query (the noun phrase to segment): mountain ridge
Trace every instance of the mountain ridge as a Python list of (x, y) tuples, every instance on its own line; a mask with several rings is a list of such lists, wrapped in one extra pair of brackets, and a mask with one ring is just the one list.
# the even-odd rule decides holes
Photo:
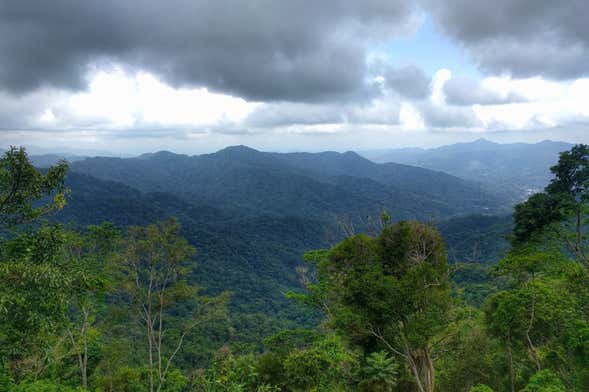
[[(172, 192), (186, 198), (196, 197), (203, 200), (224, 202), (237, 208), (250, 209), (268, 208), (279, 214), (281, 209), (292, 210), (295, 214), (306, 208), (325, 210), (328, 206), (316, 204), (322, 197), (343, 211), (351, 205), (345, 203), (346, 197), (357, 201), (361, 189), (341, 188), (339, 177), (357, 177), (356, 186), (366, 185), (373, 190), (376, 182), (381, 189), (381, 193), (390, 195), (375, 203), (382, 207), (395, 207), (396, 202), (391, 202), (391, 197), (396, 194), (401, 204), (412, 203), (412, 199), (421, 200), (419, 210), (426, 204), (425, 213), (435, 217), (472, 212), (488, 212), (502, 207), (502, 201), (494, 195), (483, 192), (478, 184), (443, 173), (404, 165), (374, 163), (354, 152), (340, 153), (333, 152), (319, 153), (267, 153), (243, 146), (232, 146), (215, 153), (191, 156), (162, 152), (136, 158), (115, 159), (102, 157), (85, 159), (72, 164), (70, 169), (102, 179), (123, 182), (145, 192)], [(297, 200), (293, 195), (301, 196), (301, 200)]]
[(559, 153), (569, 149), (572, 145), (568, 143), (545, 140), (534, 144), (522, 143), (500, 144), (484, 139), (479, 139), (469, 143), (461, 143), (430, 149), (397, 149), (373, 151), (367, 151), (360, 153), (366, 158), (378, 163), (391, 162), (412, 165), (428, 169), (439, 170), (452, 175), (469, 180), (478, 181), (484, 185), (486, 189), (502, 189), (505, 197), (511, 197), (513, 203), (523, 200), (531, 194), (544, 188), (550, 180), (552, 176), (549, 169), (558, 159)]

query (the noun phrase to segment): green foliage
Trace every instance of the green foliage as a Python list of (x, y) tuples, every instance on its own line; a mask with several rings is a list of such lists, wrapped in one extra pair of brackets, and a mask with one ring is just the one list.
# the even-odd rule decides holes
[(519, 204), (515, 206), (514, 217), (515, 222), (514, 233), (513, 231), (515, 243), (523, 243), (542, 233), (548, 226), (563, 219), (564, 217), (563, 212), (560, 208), (558, 200), (552, 196), (546, 193), (538, 193), (533, 195), (524, 203)]
[(459, 263), (450, 266), (450, 275), (451, 279), (454, 284), (455, 294), (465, 302), (466, 304), (477, 307), (481, 306), (488, 297), (497, 291), (500, 284), (492, 274), (492, 267), (487, 265), (483, 265), (476, 263)]
[(335, 336), (331, 335), (317, 341), (311, 348), (295, 350), (288, 354), (284, 361), (284, 369), (287, 383), (282, 387), (286, 390), (299, 391), (336, 391), (343, 390), (352, 382), (353, 370), (357, 365), (355, 355), (347, 350), (343, 345), (341, 340)]
[(361, 380), (358, 385), (358, 390), (369, 392), (390, 392), (397, 382), (399, 364), (386, 351), (378, 351), (370, 354), (366, 359), (365, 364), (361, 370), (360, 375)]
[[(32, 166), (24, 148), (11, 147), (0, 159), (0, 225), (7, 226), (12, 226), (33, 221), (42, 215), (54, 210), (64, 208), (66, 191), (64, 185), (64, 177), (68, 168), (66, 162), (61, 161), (55, 166), (49, 169), (43, 174)], [(44, 196), (52, 196), (53, 200), (40, 205), (36, 202)]]
[[(359, 366), (357, 355), (346, 348), (341, 339), (333, 335), (323, 336), (313, 336), (312, 343), (302, 337), (301, 331), (294, 331), (287, 338), (284, 333), (272, 340), (274, 343), (287, 340), (290, 348), (276, 346), (272, 343), (267, 351), (259, 355), (248, 354), (236, 356), (227, 346), (217, 352), (214, 362), (209, 368), (198, 373), (193, 383), (196, 391), (311, 391), (347, 391), (352, 389)], [(299, 336), (292, 340), (295, 335)]]
[(417, 384), (430, 383), (425, 387), (428, 391), (433, 390), (433, 377), (432, 352), (436, 338), (446, 328), (451, 300), (445, 249), (439, 233), (432, 227), (414, 222), (401, 222), (385, 228), (377, 238), (360, 235), (348, 238), (326, 253), (311, 254), (309, 258), (315, 260), (317, 271), (317, 283), (309, 285), (309, 303), (319, 305), (326, 313), (329, 325), (348, 336), (353, 342), (368, 353), (376, 349), (386, 349), (390, 354), (404, 359), (410, 369)]
[[(145, 392), (149, 391), (149, 370), (144, 367), (139, 367), (123, 366), (118, 368), (113, 374), (105, 377), (100, 377), (96, 382), (96, 392)], [(184, 392), (189, 384), (189, 379), (179, 369), (172, 369), (167, 376), (166, 384), (161, 387), (161, 392)], [(75, 389), (75, 391), (82, 391), (87, 389)]]
[(589, 146), (580, 144), (561, 154), (557, 165), (553, 166), (551, 170), (555, 177), (542, 193), (533, 196), (526, 202), (516, 206), (514, 216), (515, 225), (514, 230), (514, 246), (534, 240), (546, 241), (547, 237), (558, 243), (580, 262), (589, 264), (589, 240), (586, 228), (589, 223)]
[(513, 220), (510, 215), (502, 216), (480, 215), (468, 215), (448, 219), (433, 223), (442, 235), (446, 244), (448, 251), (448, 259), (450, 263), (491, 264), (496, 262), (500, 259), (505, 256), (509, 248), (508, 235), (511, 234), (513, 227)]
[(284, 292), (302, 290), (296, 270), (305, 251), (329, 246), (340, 241), (346, 233), (342, 228), (344, 222), (351, 232), (375, 232), (379, 226), (379, 215), (384, 207), (394, 212), (394, 219), (435, 219), (447, 241), (451, 261), (494, 261), (500, 257), (506, 244), (501, 235), (509, 231), (509, 219), (479, 216), (458, 218), (446, 224), (445, 219), (469, 212), (492, 211), (498, 207), (497, 200), (480, 191), (480, 187), (440, 173), (399, 165), (376, 165), (353, 154), (267, 154), (245, 148), (234, 148), (215, 154), (193, 157), (162, 152), (135, 159), (95, 158), (74, 163), (66, 181), (73, 195), (66, 208), (55, 217), (63, 222), (75, 222), (82, 226), (109, 220), (120, 227), (135, 225), (144, 226), (168, 216), (175, 216), (182, 224), (182, 233), (198, 251), (199, 267), (187, 277), (188, 283), (205, 287), (208, 295), (231, 290), (232, 329), (239, 339), (261, 348), (260, 342), (264, 337), (282, 330), (316, 325), (320, 320), (319, 312), (310, 312), (283, 297)]
[[(583, 332), (587, 327), (588, 320), (580, 304), (585, 302), (583, 289), (578, 291), (570, 285), (578, 278), (577, 271), (579, 267), (561, 254), (555, 253), (520, 251), (511, 254), (496, 267), (497, 272), (509, 278), (510, 286), (489, 298), (485, 305), (485, 325), (490, 334), (503, 343), (508, 354), (510, 363), (511, 384), (520, 385), (535, 371), (547, 368), (566, 376), (570, 384), (582, 385), (582, 374), (587, 362), (587, 351), (581, 348), (587, 341)], [(587, 281), (587, 274), (581, 279)]]
[(531, 377), (526, 387), (521, 390), (521, 392), (563, 392), (567, 391), (567, 389), (562, 381), (555, 373), (550, 370), (542, 370)]
[(259, 371), (254, 355), (235, 356), (228, 347), (223, 347), (216, 353), (214, 363), (207, 369), (199, 372), (192, 384), (195, 391), (202, 392), (219, 392), (223, 391), (234, 392), (248, 391), (265, 392), (272, 392), (281, 390), (276, 387), (269, 384), (264, 380)]
[(0, 392), (8, 392), (13, 385), (14, 381), (6, 365), (7, 364), (1, 364), (0, 367)]
[[(121, 281), (124, 292), (130, 297), (132, 304), (135, 308), (136, 316), (143, 328), (146, 349), (146, 365), (149, 372), (149, 391), (160, 390), (164, 387), (169, 388), (171, 367), (176, 356), (181, 350), (187, 335), (206, 322), (226, 318), (225, 309), (229, 297), (227, 293), (214, 297), (199, 296), (197, 287), (189, 285), (185, 278), (193, 267), (189, 263), (196, 250), (180, 234), (180, 225), (174, 218), (144, 227), (129, 227), (123, 246), (120, 264)], [(178, 306), (187, 303), (186, 312), (181, 320), (172, 316), (174, 310), (178, 311)]]
[(40, 381), (29, 382), (25, 382), (15, 385), (11, 388), (11, 392), (83, 392), (84, 390), (80, 388), (76, 388), (61, 384), (60, 383), (46, 380), (38, 380)]
[(4, 242), (0, 250), (0, 310), (0, 321), (3, 333), (0, 337), (1, 343), (1, 353), (5, 356), (16, 359), (35, 347), (44, 334), (56, 329), (63, 321), (71, 293), (76, 284), (76, 277), (70, 273), (70, 266), (63, 257), (63, 247), (66, 241), (66, 232), (60, 226), (43, 226), (38, 231), (18, 234), (14, 239)]
[(487, 386), (482, 384), (478, 384), (470, 389), (469, 392), (494, 392), (492, 391), (494, 390)]
[(454, 391), (464, 390), (473, 385), (482, 384), (488, 385), (498, 390), (502, 390), (502, 384), (505, 374), (505, 366), (507, 359), (499, 342), (487, 333), (483, 315), (480, 310), (469, 307), (457, 307), (453, 309), (455, 321), (447, 328), (444, 346), (437, 363), (438, 372), (437, 376), (439, 391)]
[(115, 370), (114, 374), (99, 378), (97, 385), (100, 389), (106, 392), (144, 392), (148, 389), (144, 379), (144, 372), (140, 369), (127, 366), (123, 366)]
[[(545, 192), (516, 208), (515, 245), (495, 266), (479, 264), (490, 259), (475, 257), (448, 267), (445, 246), (439, 233), (430, 225), (404, 221), (395, 223), (383, 214), (378, 236), (353, 235), (327, 250), (306, 253), (307, 266), (296, 268), (297, 252), (323, 242), (317, 228), (309, 230), (306, 212), (296, 218), (273, 217), (229, 216), (168, 194), (145, 195), (115, 183), (101, 182), (75, 202), (101, 194), (111, 199), (99, 209), (86, 208), (84, 217), (116, 216), (119, 225), (138, 224), (123, 231), (108, 223), (85, 228), (43, 224), (13, 227), (54, 208), (60, 203), (38, 199), (52, 193), (64, 194), (55, 171), (52, 191), (40, 186), (41, 191), (13, 199), (25, 207), (2, 213), (4, 227), (11, 226), (0, 247), (0, 391), (192, 392), (222, 392), (474, 391), (479, 392), (518, 390), (524, 392), (586, 391), (589, 387), (589, 267), (583, 258), (587, 204), (587, 148), (581, 145), (564, 154), (553, 171), (557, 176)], [(509, 221), (478, 216), (453, 220), (444, 227), (451, 233), (472, 233), (451, 237), (453, 243), (479, 241), (478, 226), (492, 227), (491, 233), (503, 232)], [(267, 299), (269, 291), (282, 292), (296, 287), (297, 277), (306, 290), (292, 290), (288, 297), (311, 307), (311, 311), (290, 311)], [(239, 305), (227, 310), (229, 294), (214, 295), (232, 283), (241, 296)], [(291, 156), (289, 166), (304, 170), (315, 158)], [(179, 212), (181, 221), (190, 223), (183, 228), (173, 219), (145, 225), (172, 211)], [(247, 164), (261, 169), (258, 154), (240, 151)], [(11, 159), (4, 157), (4, 179), (9, 185), (19, 171), (6, 168)], [(386, 172), (364, 173), (359, 166), (352, 169), (375, 181), (385, 181)], [(322, 175), (331, 176), (342, 168), (327, 159)], [(231, 155), (212, 159), (241, 172)], [(28, 172), (24, 151), (10, 150), (19, 164)], [(330, 177), (338, 186), (355, 183), (359, 180)], [(199, 281), (210, 283), (213, 290), (208, 294), (195, 284)], [(199, 269), (195, 268), (193, 244), (199, 244)], [(484, 253), (493, 254), (496, 241), (488, 240)], [(302, 328), (323, 315), (322, 325)], [(257, 189), (246, 202), (256, 207)], [(43, 175), (31, 173), (33, 179), (45, 182)], [(247, 177), (245, 184), (258, 183), (255, 177)], [(75, 173), (69, 180), (87, 181)], [(283, 195), (282, 202), (292, 202), (290, 195)], [(117, 204), (122, 210), (107, 210)]]
[[(44, 343), (43, 334), (56, 328), (62, 322), (69, 295), (77, 280), (69, 271), (69, 265), (61, 258), (66, 236), (62, 228), (55, 226), (44, 226), (35, 232), (30, 230), (16, 233), (8, 236), (5, 230), (15, 229), (16, 225), (33, 222), (42, 215), (56, 209), (62, 208), (65, 202), (65, 188), (63, 184), (67, 166), (63, 161), (43, 174), (33, 167), (24, 149), (12, 147), (0, 159), (0, 227), (4, 234), (0, 241), (0, 360), (21, 360), (36, 350), (40, 343)], [(42, 202), (38, 199), (48, 196), (54, 196), (52, 201)], [(31, 366), (23, 363), (19, 368)]]

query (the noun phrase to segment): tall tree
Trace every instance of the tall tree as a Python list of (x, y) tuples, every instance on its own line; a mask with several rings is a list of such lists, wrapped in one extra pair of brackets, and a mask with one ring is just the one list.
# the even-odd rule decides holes
[(66, 332), (77, 360), (80, 371), (81, 384), (83, 388), (88, 388), (89, 345), (90, 336), (97, 333), (96, 329), (97, 317), (99, 311), (104, 305), (109, 286), (113, 260), (120, 241), (120, 231), (108, 222), (98, 226), (90, 226), (83, 232), (69, 232), (65, 249), (65, 256), (68, 260), (69, 272), (75, 276), (76, 280), (70, 296), (67, 317)]
[(584, 347), (588, 342), (585, 330), (589, 325), (580, 305), (584, 300), (573, 288), (570, 280), (575, 278), (583, 267), (571, 261), (558, 252), (540, 252), (534, 249), (526, 251), (520, 249), (512, 252), (495, 267), (496, 272), (508, 282), (506, 289), (491, 296), (485, 304), (485, 319), (487, 329), (491, 336), (502, 342), (505, 348), (509, 364), (509, 383), (512, 391), (519, 390), (529, 375), (550, 368), (561, 376), (571, 388), (582, 381), (576, 379), (580, 369), (584, 367), (586, 356)]
[[(4, 242), (0, 248), (0, 351), (4, 360), (9, 362), (17, 378), (28, 373), (38, 375), (45, 366), (49, 355), (51, 340), (47, 337), (62, 328), (73, 279), (63, 257), (63, 246), (66, 240), (63, 229), (55, 226), (44, 226), (32, 233), (22, 233), (12, 240)], [(36, 360), (24, 361), (36, 357)]]
[(316, 282), (309, 284), (309, 296), (304, 300), (320, 306), (328, 314), (328, 325), (346, 334), (352, 342), (361, 347), (368, 353), (383, 349), (406, 363), (419, 392), (431, 392), (435, 390), (435, 350), (444, 340), (443, 332), (447, 325), (451, 300), (445, 248), (439, 234), (433, 227), (415, 222), (401, 222), (385, 227), (377, 238), (360, 235), (348, 238), (327, 252), (321, 252), (310, 255), (316, 265)]
[[(212, 298), (199, 295), (199, 287), (188, 285), (186, 278), (192, 267), (190, 263), (196, 250), (180, 234), (180, 225), (174, 218), (144, 227), (130, 227), (125, 241), (121, 264), (123, 274), (126, 278), (125, 288), (132, 298), (143, 327), (147, 346), (147, 362), (150, 392), (156, 391), (160, 392), (165, 385), (175, 357), (181, 349), (187, 334), (207, 321), (224, 317), (228, 296), (225, 294)], [(169, 311), (180, 302), (190, 302), (193, 306), (193, 313), (179, 321), (170, 316)]]
[[(53, 329), (63, 313), (66, 305), (67, 293), (71, 279), (61, 257), (64, 233), (59, 227), (44, 226), (35, 232), (24, 232), (2, 237), (0, 251), (0, 356), (3, 361), (9, 361), (13, 371), (19, 372), (28, 366), (21, 360), (35, 348), (40, 336)], [(0, 159), (0, 229), (6, 234), (20, 224), (33, 222), (43, 214), (64, 207), (66, 192), (64, 180), (67, 169), (66, 163), (62, 162), (42, 173), (34, 168), (29, 159), (24, 148), (11, 147)]]
[(514, 218), (515, 222), (514, 233), (514, 244), (518, 245), (532, 240), (540, 235), (547, 235), (551, 236), (564, 245), (569, 252), (574, 255), (577, 260), (589, 268), (589, 239), (586, 228), (589, 223), (589, 145), (579, 144), (560, 154), (559, 162), (550, 169), (555, 177), (542, 193), (534, 195), (527, 201), (515, 207)]

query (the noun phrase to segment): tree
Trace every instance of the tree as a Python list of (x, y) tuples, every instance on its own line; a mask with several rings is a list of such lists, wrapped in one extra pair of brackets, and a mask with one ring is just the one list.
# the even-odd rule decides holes
[[(33, 223), (45, 213), (64, 207), (67, 190), (63, 184), (68, 165), (63, 161), (43, 173), (34, 168), (29, 159), (24, 148), (11, 147), (0, 159), (0, 227), (5, 235), (1, 240), (0, 253), (0, 339), (1, 346), (0, 355), (4, 361), (11, 361), (12, 371), (18, 373), (26, 368), (35, 367), (34, 375), (43, 369), (45, 361), (51, 353), (39, 349), (39, 342), (47, 349), (48, 341), (41, 337), (53, 330), (62, 321), (72, 278), (61, 257), (65, 238), (63, 230), (55, 226), (43, 226), (36, 231), (14, 232), (9, 235), (8, 230), (14, 231), (17, 226), (24, 223)], [(34, 351), (38, 356), (37, 360), (26, 363), (21, 360)]]
[[(69, 299), (75, 279), (63, 255), (63, 251), (66, 240), (65, 232), (62, 227), (46, 225), (31, 233), (27, 232), (19, 234), (12, 240), (4, 242), (0, 248), (0, 327), (0, 346), (3, 359), (12, 362), (14, 370), (20, 378), (20, 373), (30, 371), (34, 375), (40, 374), (52, 353), (50, 345), (54, 342), (49, 338), (62, 328)], [(27, 356), (35, 361), (23, 361)]]
[[(125, 282), (125, 289), (132, 299), (142, 324), (147, 345), (147, 362), (150, 392), (156, 391), (160, 392), (165, 385), (175, 357), (181, 349), (187, 334), (207, 321), (224, 317), (228, 294), (223, 294), (217, 297), (208, 297), (200, 296), (198, 287), (187, 284), (186, 277), (192, 268), (189, 264), (196, 250), (180, 234), (180, 225), (174, 218), (145, 227), (130, 227), (125, 240), (121, 263), (122, 271)], [(169, 311), (181, 302), (190, 302), (194, 308), (193, 313), (174, 325), (178, 319), (171, 317)]]
[(503, 343), (508, 355), (511, 390), (515, 391), (518, 384), (522, 385), (529, 375), (549, 368), (557, 372), (566, 379), (569, 385), (577, 384), (576, 375), (584, 366), (583, 360), (578, 361), (577, 356), (583, 357), (581, 346), (587, 344), (586, 338), (578, 332), (587, 329), (587, 322), (581, 310), (578, 294), (572, 290), (568, 280), (580, 267), (559, 253), (539, 252), (535, 250), (524, 251), (520, 249), (512, 252), (496, 266), (496, 273), (508, 279), (508, 287), (489, 298), (485, 305), (485, 317), (487, 330), (494, 337)]
[[(55, 166), (47, 170), (45, 174), (37, 170), (31, 163), (24, 148), (11, 147), (0, 160), (0, 225), (11, 227), (18, 224), (30, 222), (51, 211), (63, 208), (67, 191), (64, 185), (64, 179), (68, 167), (66, 161), (61, 161)], [(40, 204), (36, 202), (47, 196), (53, 196), (52, 200)]]
[(440, 391), (467, 391), (472, 387), (480, 384), (487, 385), (498, 390), (503, 390), (505, 376), (507, 368), (508, 359), (503, 348), (497, 340), (490, 335), (486, 329), (482, 312), (478, 309), (466, 306), (457, 306), (451, 311), (458, 314), (451, 316), (455, 320), (449, 326), (445, 333), (449, 336), (443, 348), (438, 356), (437, 365), (439, 370), (437, 374), (437, 385)]
[(448, 322), (448, 313), (451, 303), (446, 254), (440, 235), (433, 227), (415, 222), (401, 222), (385, 227), (377, 238), (360, 235), (348, 238), (327, 252), (312, 253), (317, 270), (316, 282), (308, 284), (310, 298), (306, 298), (305, 302), (317, 305), (327, 313), (328, 325), (345, 334), (352, 342), (368, 352), (384, 349), (407, 364), (418, 390), (422, 392), (432, 392), (435, 388), (434, 350), (445, 340), (443, 332)]
[(112, 268), (111, 264), (120, 241), (120, 232), (110, 223), (104, 223), (99, 226), (89, 226), (84, 233), (69, 232), (66, 247), (66, 257), (69, 261), (70, 273), (75, 275), (76, 279), (69, 302), (69, 308), (67, 314), (68, 321), (65, 329), (77, 359), (80, 372), (82, 388), (88, 388), (89, 345), (91, 336), (97, 333), (95, 326), (97, 321), (96, 317), (99, 309), (104, 306)]
[(549, 370), (544, 370), (537, 373), (531, 378), (529, 382), (524, 389), (521, 390), (521, 392), (563, 392), (568, 391), (561, 379), (553, 372)]
[(543, 234), (551, 235), (564, 245), (578, 261), (589, 267), (589, 239), (585, 229), (589, 221), (589, 145), (579, 144), (560, 154), (559, 163), (550, 169), (555, 176), (543, 193), (536, 194), (525, 202), (515, 207), (514, 219), (515, 223), (514, 232), (514, 244), (519, 245), (527, 242)]

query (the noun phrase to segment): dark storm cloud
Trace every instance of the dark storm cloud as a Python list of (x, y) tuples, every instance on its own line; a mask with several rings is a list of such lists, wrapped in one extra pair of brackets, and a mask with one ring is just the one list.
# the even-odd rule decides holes
[(387, 85), (402, 96), (411, 99), (422, 99), (430, 95), (431, 89), (431, 79), (421, 68), (414, 66), (405, 66), (407, 67), (395, 68), (390, 68), (384, 71), (384, 75)]
[(89, 67), (101, 62), (119, 64), (156, 73), (171, 85), (207, 86), (212, 89), (256, 100), (309, 100), (352, 99), (365, 96), (366, 57), (369, 41), (377, 37), (384, 39), (406, 28), (413, 10), (407, 2), (399, 0), (365, 0), (361, 1), (327, 0), (318, 1), (230, 0), (114, 0), (92, 1), (66, 0), (43, 1), (21, 0), (3, 0), (0, 5), (0, 89), (21, 93), (48, 86), (78, 90), (85, 87), (85, 75)]
[(47, 100), (56, 99), (56, 96), (46, 96), (42, 94), (32, 94), (22, 97), (15, 97), (0, 91), (0, 129), (21, 129), (37, 127), (40, 124), (37, 124), (39, 115), (43, 113)]
[(508, 73), (518, 77), (524, 77), (540, 75), (548, 78), (565, 79), (589, 75), (589, 24), (587, 20), (589, 13), (589, 0), (497, 0), (493, 1), (481, 0), (450, 0), (444, 1), (424, 0), (435, 20), (439, 22), (445, 32), (463, 44), (484, 71), (495, 73)]
[(447, 104), (464, 106), (476, 104), (485, 105), (495, 105), (522, 102), (527, 101), (523, 97), (511, 92), (506, 95), (499, 94), (498, 92), (490, 90), (482, 86), (480, 82), (470, 78), (462, 77), (449, 79), (444, 85), (443, 89)]

